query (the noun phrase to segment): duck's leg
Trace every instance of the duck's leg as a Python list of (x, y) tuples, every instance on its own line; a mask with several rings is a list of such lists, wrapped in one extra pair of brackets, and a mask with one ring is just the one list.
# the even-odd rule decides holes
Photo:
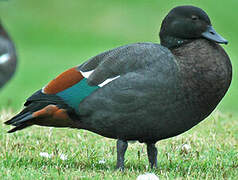
[(124, 170), (124, 156), (128, 146), (128, 142), (127, 141), (118, 139), (117, 142), (117, 164), (116, 168), (119, 169)]
[(155, 167), (156, 169), (157, 167), (157, 148), (156, 148), (154, 143), (146, 143), (147, 145), (147, 152), (148, 158), (151, 168)]

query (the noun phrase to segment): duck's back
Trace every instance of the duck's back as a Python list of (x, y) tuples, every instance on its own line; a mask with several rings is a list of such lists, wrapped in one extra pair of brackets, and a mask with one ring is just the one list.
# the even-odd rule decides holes
[[(208, 63), (203, 61), (204, 56), (190, 55), (187, 47), (180, 48), (175, 51), (176, 59), (168, 49), (156, 44), (148, 43), (136, 44), (110, 51), (107, 55), (103, 54), (103, 58), (107, 59), (108, 57), (115, 62), (119, 62), (116, 69), (111, 68), (110, 70), (115, 73), (119, 69), (121, 73), (119, 78), (99, 89), (81, 102), (79, 106), (80, 122), (80, 127), (111, 138), (117, 138), (129, 140), (138, 140), (142, 142), (155, 142), (162, 139), (177, 135), (189, 129), (198, 123), (211, 113), (224, 95), (229, 86), (231, 78), (231, 68), (228, 57), (221, 47), (209, 43), (205, 40), (195, 42), (195, 45), (203, 44), (207, 44), (206, 51), (198, 46), (197, 53), (203, 52), (206, 56)], [(123, 58), (127, 65), (119, 61)], [(187, 50), (189, 54), (184, 54)], [(212, 54), (217, 56), (213, 58)]]

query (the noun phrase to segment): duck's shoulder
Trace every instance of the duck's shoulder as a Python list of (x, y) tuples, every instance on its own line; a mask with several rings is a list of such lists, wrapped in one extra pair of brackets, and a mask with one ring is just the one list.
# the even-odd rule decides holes
[(115, 47), (115, 51), (117, 49), (125, 49), (123, 48), (127, 49), (127, 48), (131, 49), (150, 50), (157, 50), (158, 53), (158, 51), (165, 52), (169, 53), (170, 51), (169, 49), (164, 46), (161, 45), (161, 44), (150, 42), (137, 42), (139, 43), (134, 43), (126, 45), (116, 48)]
[(110, 66), (114, 65), (118, 67), (122, 64), (126, 64), (130, 65), (135, 64), (142, 64), (142, 65), (147, 62), (157, 61), (164, 60), (162, 59), (167, 60), (174, 57), (170, 50), (167, 48), (159, 44), (155, 43), (148, 42), (145, 42), (141, 43), (135, 43), (122, 46), (106, 51), (95, 56), (91, 58), (82, 64), (78, 66), (78, 69), (82, 71), (90, 71), (95, 69), (100, 65)]
[(169, 49), (165, 47), (160, 44), (151, 42), (136, 42), (138, 43), (133, 43), (121, 46), (118, 47), (108, 51), (106, 52), (112, 52), (112, 51), (116, 52), (123, 51), (130, 51), (135, 52), (135, 50), (147, 50), (151, 51), (155, 50), (159, 51), (157, 50), (164, 52), (170, 52), (170, 50)]
[(130, 44), (113, 49), (102, 53), (90, 59), (83, 64), (78, 66), (77, 70), (83, 73), (86, 72), (92, 72), (88, 78), (88, 83), (91, 85), (96, 85), (102, 82), (106, 79), (111, 78), (132, 72), (149, 69), (163, 68), (163, 72), (166, 69), (171, 69), (171, 67), (176, 66), (175, 59), (170, 50), (164, 47), (159, 44), (153, 43), (147, 42), (149, 43), (138, 43)]
[(167, 48), (157, 43), (147, 42), (138, 42), (140, 43), (135, 43), (124, 46), (118, 47), (120, 48), (115, 48), (114, 51), (119, 53), (120, 54), (125, 55), (125, 53), (136, 58), (137, 57), (141, 58), (142, 55), (144, 58), (148, 58), (147, 57), (151, 59), (151, 58), (161, 56), (161, 55), (170, 56), (172, 55), (171, 51)]

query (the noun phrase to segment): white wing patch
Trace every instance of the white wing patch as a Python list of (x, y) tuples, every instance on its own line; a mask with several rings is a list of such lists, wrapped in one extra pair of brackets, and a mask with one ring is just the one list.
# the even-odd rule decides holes
[(4, 54), (0, 56), (0, 64), (4, 64), (5, 63), (10, 59), (10, 55), (8, 54)]
[[(100, 87), (102, 87), (112, 81), (120, 77), (120, 75), (112, 78), (107, 79), (103, 82), (98, 85)], [(82, 75), (86, 78), (87, 78), (95, 71), (93, 70), (89, 71), (86, 72), (80, 71)]]
[(85, 72), (80, 71), (81, 74), (86, 78), (87, 78), (95, 71), (93, 70)]
[(42, 93), (45, 94), (45, 91), (44, 93), (45, 85), (41, 90)]
[(112, 81), (120, 77), (121, 76), (115, 76), (117, 77), (106, 79), (106, 80), (97, 86), (102, 87)]

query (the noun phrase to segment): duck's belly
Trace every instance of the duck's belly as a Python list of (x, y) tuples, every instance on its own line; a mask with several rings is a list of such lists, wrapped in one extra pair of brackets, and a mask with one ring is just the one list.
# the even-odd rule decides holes
[(188, 103), (185, 97), (178, 95), (182, 93), (178, 93), (170, 96), (161, 101), (157, 98), (152, 98), (145, 103), (141, 103), (140, 99), (133, 101), (134, 106), (129, 102), (126, 104), (120, 104), (120, 109), (118, 104), (107, 104), (104, 100), (93, 108), (97, 108), (97, 111), (94, 110), (89, 116), (86, 116), (81, 119), (83, 126), (82, 128), (89, 130), (106, 137), (118, 139), (131, 140), (138, 140), (141, 142), (155, 142), (159, 140), (175, 136), (184, 132), (191, 128), (202, 120), (210, 114), (214, 108), (200, 110), (196, 104)]

